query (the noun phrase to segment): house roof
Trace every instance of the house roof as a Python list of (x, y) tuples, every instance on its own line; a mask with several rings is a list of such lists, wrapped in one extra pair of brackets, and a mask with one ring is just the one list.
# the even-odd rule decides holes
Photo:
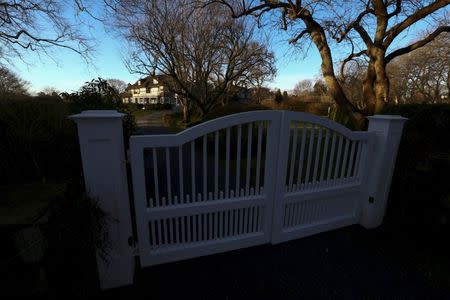
[[(138, 80), (133, 84), (129, 85), (126, 89), (126, 91), (129, 91), (130, 89), (145, 88), (158, 87), (162, 85), (166, 85), (163, 83), (166, 82), (171, 79), (170, 78), (169, 76), (165, 75), (151, 75), (144, 78), (142, 78)], [(157, 84), (153, 83), (155, 78), (158, 82)]]

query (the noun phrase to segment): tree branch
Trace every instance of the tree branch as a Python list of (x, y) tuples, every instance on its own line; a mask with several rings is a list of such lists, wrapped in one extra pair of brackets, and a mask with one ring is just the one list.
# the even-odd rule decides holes
[(442, 26), (438, 28), (435, 31), (425, 38), (407, 46), (402, 48), (400, 48), (387, 55), (385, 60), (387, 64), (395, 58), (401, 55), (406, 54), (414, 50), (422, 47), (426, 45), (432, 41), (440, 34), (443, 32), (450, 32), (450, 26)]
[(367, 54), (367, 50), (363, 50), (357, 53), (351, 53), (347, 58), (343, 60), (340, 69), (340, 74), (342, 78), (345, 78), (344, 71), (345, 65), (352, 60), (357, 57), (359, 57)]
[(437, 0), (431, 4), (422, 8), (418, 10), (414, 13), (401, 22), (396, 25), (392, 27), (385, 33), (385, 38), (383, 45), (386, 49), (398, 35), (404, 30), (418, 21), (422, 19), (432, 13), (444, 7), (449, 4), (450, 4), (450, 0)]

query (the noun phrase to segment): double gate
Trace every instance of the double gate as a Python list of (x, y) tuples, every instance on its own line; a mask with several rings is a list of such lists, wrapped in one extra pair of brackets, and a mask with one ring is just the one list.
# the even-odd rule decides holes
[(275, 111), (253, 111), (224, 117), (207, 122), (173, 135), (132, 136), (130, 142), (130, 152), (139, 253), (141, 264), (147, 266), (205, 255), (267, 243), (277, 243), (357, 223), (360, 219), (361, 205), (368, 197), (367, 181), (368, 169), (374, 138), (374, 132), (358, 132), (352, 131), (328, 119), (304, 113)]

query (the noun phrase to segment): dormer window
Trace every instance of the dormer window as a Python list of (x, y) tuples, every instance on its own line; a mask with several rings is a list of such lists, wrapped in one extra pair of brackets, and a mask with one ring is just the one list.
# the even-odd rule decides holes
[(153, 79), (153, 84), (158, 84), (158, 80), (157, 79)]
[(138, 80), (138, 85), (141, 85), (141, 82), (142, 81)]

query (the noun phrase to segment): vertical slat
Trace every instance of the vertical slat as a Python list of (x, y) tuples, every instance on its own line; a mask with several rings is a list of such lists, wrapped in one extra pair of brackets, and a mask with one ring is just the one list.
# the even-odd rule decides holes
[(207, 240), (208, 229), (208, 225), (207, 225), (208, 223), (207, 216), (209, 216), (209, 213), (204, 213), (206, 214), (202, 214), (202, 221), (203, 221), (202, 223), (203, 235), (202, 239), (205, 240)]
[(257, 206), (255, 207), (254, 208), (254, 218), (253, 231), (256, 232), (258, 231), (258, 206)]
[(307, 166), (305, 180), (305, 185), (309, 183), (311, 166), (312, 160), (312, 153), (314, 141), (315, 129), (316, 124), (311, 124), (311, 129), (309, 139), (308, 155), (307, 162)]
[(179, 199), (180, 203), (184, 203), (184, 184), (183, 165), (183, 161), (182, 156), (183, 158), (182, 151), (182, 145), (178, 147), (178, 152), (179, 170), (179, 180), (180, 190)]
[(295, 161), (297, 149), (297, 145), (298, 127), (298, 122), (295, 122), (294, 127), (294, 131), (292, 141), (292, 149), (290, 157), (291, 158), (290, 165), (290, 169), (288, 185), (288, 191), (293, 191), (292, 186), (293, 188), (294, 169), (295, 165)]
[(236, 209), (235, 212), (235, 219), (234, 221), (235, 235), (239, 235), (240, 231), (239, 233), (240, 216), (240, 209)]
[(170, 170), (170, 163), (169, 148), (167, 147), (165, 148), (166, 164), (166, 177), (167, 183), (168, 199), (168, 203), (172, 205), (175, 203), (173, 203), (172, 194), (171, 173)]
[(225, 184), (225, 197), (228, 198), (229, 198), (229, 173), (230, 155), (230, 128), (227, 128), (226, 131), (226, 165)]
[(285, 217), (286, 219), (286, 226), (287, 228), (290, 227), (290, 221), (292, 213), (292, 206), (291, 204), (288, 204), (286, 205), (287, 209), (287, 213)]
[(359, 168), (362, 152), (363, 146), (363, 142), (361, 141), (359, 141), (357, 157), (356, 156), (355, 168), (353, 172), (355, 177), (359, 177)]
[(208, 213), (208, 239), (212, 239), (213, 233), (213, 213), (211, 212), (212, 213)]
[(319, 165), (319, 161), (321, 157), (320, 155), (321, 151), (322, 138), (322, 134), (323, 128), (319, 126), (318, 128), (319, 132), (318, 137), (317, 146), (314, 164), (313, 179), (313, 184), (316, 184), (318, 180), (317, 181), (317, 176)]
[(153, 159), (153, 170), (155, 189), (155, 199), (156, 205), (154, 206), (160, 206), (159, 191), (158, 172), (157, 159), (156, 152), (156, 148), (153, 148), (153, 153), (152, 151)]
[(168, 232), (167, 223), (167, 219), (163, 219), (162, 221), (163, 225), (162, 230), (163, 230), (164, 240), (164, 244), (168, 245)]
[(152, 240), (152, 244), (153, 246), (157, 245), (158, 241), (156, 239), (156, 222), (154, 221), (150, 221), (151, 225)]
[(294, 226), (296, 226), (300, 223), (301, 219), (300, 221), (301, 207), (301, 203), (299, 202), (297, 203), (296, 204), (296, 215), (295, 222)]
[(195, 165), (196, 167), (195, 160), (195, 140), (191, 141), (191, 184), (192, 182), (191, 190), (192, 202), (196, 202), (196, 190)]
[(224, 237), (223, 232), (224, 218), (225, 212), (223, 211), (218, 213), (218, 227), (219, 225), (218, 232), (218, 236), (219, 238), (223, 238)]
[(214, 239), (217, 239), (218, 237), (218, 221), (220, 213), (221, 212), (218, 212), (214, 213)]
[(338, 154), (337, 152), (336, 163), (334, 173), (334, 181), (337, 180), (340, 164), (342, 159), (341, 156), (343, 144), (344, 135), (340, 135), (339, 137)]
[(347, 157), (349, 148), (350, 141), (347, 137), (345, 140), (345, 148), (343, 157), (342, 161), (341, 168), (340, 178), (342, 179), (346, 170), (347, 161)]
[(169, 226), (168, 235), (170, 239), (170, 243), (168, 244), (173, 244), (174, 242), (174, 233), (173, 226), (172, 222), (173, 224), (173, 219), (169, 218), (170, 219), (167, 219), (169, 223)]
[(350, 177), (352, 168), (353, 166), (353, 159), (355, 151), (356, 141), (353, 140), (352, 143), (350, 154), (348, 162), (348, 165), (347, 170), (345, 175), (346, 179), (348, 177)]
[(238, 211), (240, 211), (239, 219), (240, 217), (239, 226), (239, 233), (242, 234), (244, 233), (244, 222), (245, 214), (244, 216), (245, 210), (246, 209), (242, 208)]
[(331, 179), (331, 175), (333, 167), (334, 159), (335, 155), (334, 151), (335, 152), (336, 141), (337, 137), (336, 132), (333, 132), (332, 144), (332, 148), (331, 148), (329, 161), (328, 168), (327, 181), (330, 181)]
[(219, 131), (216, 131), (215, 134), (215, 166), (214, 171), (215, 169), (214, 180), (215, 178), (214, 185), (214, 199), (217, 200), (219, 199), (218, 184), (218, 173), (219, 165), (218, 167), (219, 157)]
[(230, 211), (231, 216), (230, 219), (230, 236), (235, 235), (235, 211), (234, 209)]
[(247, 159), (246, 174), (246, 178), (245, 195), (249, 196), (250, 184), (250, 175), (251, 157), (252, 139), (252, 135), (253, 123), (249, 122), (251, 123), (248, 123), (248, 127), (247, 146)]
[(249, 218), (248, 222), (249, 226), (249, 232), (253, 232), (253, 217), (254, 209), (255, 207), (253, 206), (251, 207), (249, 207)]
[(207, 136), (206, 133), (203, 137), (203, 197), (203, 201), (207, 201), (207, 176)]
[(328, 149), (330, 134), (330, 132), (328, 128), (326, 128), (325, 142), (323, 158), (322, 157), (322, 162), (320, 176), (320, 182), (322, 182), (324, 178), (325, 168), (326, 162), (328, 158)]
[(197, 228), (197, 224), (199, 215), (194, 215), (193, 218), (193, 241), (198, 241)]
[(301, 145), (299, 161), (298, 175), (297, 179), (298, 183), (298, 189), (301, 189), (302, 179), (303, 164), (305, 148), (306, 138), (307, 131), (306, 130), (306, 123), (302, 123), (303, 127), (302, 130)]
[(224, 237), (228, 237), (229, 235), (229, 224), (230, 210), (226, 211), (225, 212), (225, 216), (224, 214), (225, 219), (224, 226)]
[(263, 218), (263, 211), (262, 207), (258, 206), (258, 231), (261, 231), (263, 226), (262, 222)]
[(258, 125), (258, 133), (257, 156), (256, 175), (256, 184), (255, 186), (256, 190), (256, 194), (260, 195), (260, 175), (261, 169), (260, 171), (261, 165), (261, 155), (262, 135), (262, 122), (259, 122)]
[(250, 208), (246, 208), (242, 209), (244, 210), (244, 216), (243, 233), (245, 234), (249, 232), (248, 230), (248, 226), (249, 214)]
[(297, 207), (296, 203), (291, 203), (292, 208), (291, 209), (291, 216), (289, 224), (290, 224), (290, 227), (293, 227), (295, 222), (296, 214), (296, 207)]
[(185, 218), (187, 217), (183, 216), (181, 218), (181, 235), (180, 242), (182, 243), (186, 243), (186, 237), (185, 230), (186, 229)]
[(236, 169), (236, 183), (235, 185), (236, 197), (239, 197), (240, 187), (240, 170), (241, 142), (242, 129), (242, 125), (238, 125), (237, 147)]
[(352, 148), (350, 158), (349, 166), (346, 177), (351, 177), (353, 176), (353, 172), (355, 163), (355, 154), (357, 150), (359, 142), (354, 140), (352, 144)]
[(155, 223), (157, 223), (158, 231), (158, 246), (161, 246), (162, 244), (162, 225), (161, 225), (163, 221), (164, 220), (156, 220)]
[(193, 218), (192, 216), (188, 216), (187, 219), (187, 238), (188, 242), (192, 242), (194, 240), (192, 239), (193, 233), (191, 236), (191, 221)]

